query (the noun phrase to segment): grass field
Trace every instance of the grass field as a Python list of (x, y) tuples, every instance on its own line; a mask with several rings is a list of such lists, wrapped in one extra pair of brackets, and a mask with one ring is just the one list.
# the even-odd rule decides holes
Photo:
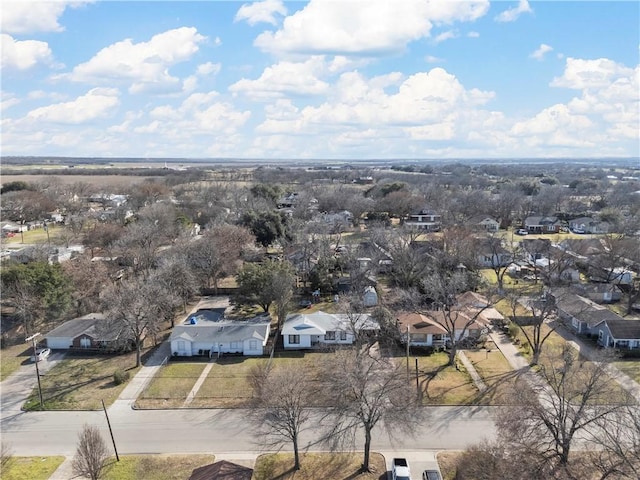
[(186, 398), (205, 367), (205, 363), (170, 363), (160, 369), (158, 373), (153, 379), (136, 402), (136, 407), (141, 409), (148, 408), (178, 408), (182, 406)]
[(640, 359), (630, 359), (628, 360), (622, 360), (614, 362), (613, 361), (613, 365), (636, 381), (640, 383)]
[[(448, 366), (448, 353), (438, 352), (428, 356), (417, 356), (418, 362), (419, 382), (423, 397), (423, 404), (471, 404), (477, 396), (478, 392), (470, 376), (463, 370), (459, 370), (452, 366)], [(415, 357), (409, 357), (410, 371), (410, 381), (415, 382)], [(398, 359), (399, 362), (406, 362), (406, 359)]]
[[(54, 175), (54, 178), (65, 184), (72, 184), (80, 182), (92, 185), (108, 187), (112, 188), (125, 187), (135, 184), (141, 183), (148, 179), (158, 179), (163, 177), (148, 176), (120, 175)], [(22, 175), (2, 175), (2, 183), (9, 183), (15, 181), (22, 181), (30, 183), (50, 182), (52, 175), (43, 175), (26, 174)], [(106, 168), (101, 165), (96, 165), (95, 168)]]
[(346, 453), (342, 454), (332, 453), (307, 453), (301, 455), (301, 469), (297, 471), (292, 470), (294, 463), (293, 454), (268, 454), (258, 457), (254, 469), (252, 480), (316, 480), (320, 479), (347, 480), (378, 480), (387, 478), (385, 460), (383, 456), (377, 453), (371, 453), (370, 473), (359, 473), (359, 469), (362, 463), (363, 453)]
[(19, 344), (1, 349), (0, 352), (0, 381), (2, 381), (18, 369), (24, 362), (28, 360), (33, 351), (31, 346), (24, 344)]
[[(41, 377), (43, 399), (46, 410), (96, 410), (101, 408), (101, 399), (109, 406), (126, 386), (126, 382), (120, 385), (115, 385), (113, 375), (116, 370), (127, 370), (132, 378), (139, 371), (135, 367), (135, 352), (123, 355), (79, 357), (70, 357), (62, 360)], [(40, 409), (37, 387), (26, 401), (24, 408), (28, 410), (36, 410)]]
[(101, 480), (145, 480), (149, 479), (158, 480), (183, 480), (188, 478), (194, 469), (214, 462), (216, 458), (212, 455), (128, 455), (124, 456), (120, 456), (120, 461), (116, 462), (114, 458), (109, 464)]
[(7, 465), (2, 469), (1, 476), (2, 480), (47, 480), (64, 461), (65, 457), (61, 456), (56, 456), (52, 457), (12, 457)]
[(501, 404), (508, 403), (509, 394), (512, 387), (517, 376), (517, 372), (514, 372), (502, 353), (490, 342), (486, 343), (490, 351), (485, 349), (471, 350), (465, 350), (465, 354), (472, 364), (487, 386), (487, 391), (478, 393), (476, 403), (481, 404)]

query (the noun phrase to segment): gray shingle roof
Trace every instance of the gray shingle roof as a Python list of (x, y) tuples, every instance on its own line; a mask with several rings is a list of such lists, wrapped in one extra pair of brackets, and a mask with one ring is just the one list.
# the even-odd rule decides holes
[(640, 320), (629, 320), (620, 318), (618, 319), (614, 319), (606, 320), (606, 323), (613, 337), (618, 340), (640, 339)]
[(92, 313), (81, 317), (70, 320), (53, 329), (45, 335), (45, 338), (64, 337), (75, 338), (83, 334), (85, 334), (96, 340), (103, 340), (107, 341), (117, 339), (118, 332), (109, 331), (106, 327), (107, 321), (104, 315), (100, 313)]

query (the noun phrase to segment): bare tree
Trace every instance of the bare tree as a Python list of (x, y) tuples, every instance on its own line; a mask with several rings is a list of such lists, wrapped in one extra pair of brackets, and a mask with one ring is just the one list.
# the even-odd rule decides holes
[(607, 421), (629, 401), (621, 397), (614, 387), (614, 380), (606, 374), (601, 363), (583, 361), (571, 346), (565, 345), (560, 352), (548, 352), (541, 360), (539, 372), (540, 382), (526, 382), (521, 378), (513, 390), (513, 401), (497, 419), (499, 435), (512, 449), (516, 455), (533, 456), (537, 458), (549, 478), (556, 478), (559, 472), (571, 472), (571, 454), (577, 442), (597, 428), (598, 422)]
[(635, 479), (640, 478), (640, 411), (637, 405), (629, 404), (607, 416), (596, 420), (597, 429), (590, 435), (590, 439), (596, 446), (593, 462), (603, 478), (613, 477)]
[(206, 285), (216, 288), (219, 279), (226, 275), (232, 275), (237, 270), (242, 253), (256, 241), (247, 228), (225, 224), (221, 224), (206, 230), (202, 237), (190, 244), (186, 250), (188, 262), (197, 274), (205, 280)]
[(104, 305), (109, 321), (107, 326), (112, 336), (118, 338), (122, 344), (131, 342), (136, 350), (136, 367), (141, 365), (141, 352), (144, 341), (147, 336), (156, 334), (164, 317), (159, 300), (164, 293), (158, 291), (157, 282), (150, 282), (137, 278), (123, 282), (116, 286), (111, 287), (105, 294)]
[(300, 435), (309, 419), (311, 410), (308, 408), (315, 393), (307, 374), (302, 373), (299, 366), (288, 365), (280, 367), (267, 369), (263, 375), (257, 376), (258, 381), (254, 385), (255, 408), (252, 412), (252, 417), (257, 424), (262, 439), (261, 446), (277, 447), (286, 442), (291, 442), (294, 453), (294, 470), (300, 469), (299, 442)]
[(361, 471), (369, 471), (370, 451), (373, 430), (380, 425), (392, 437), (400, 435), (411, 435), (420, 423), (423, 409), (419, 407), (416, 392), (409, 382), (401, 365), (388, 358), (382, 358), (369, 349), (360, 350), (354, 349), (335, 352), (334, 360), (327, 363), (324, 380), (331, 400), (330, 414), (325, 420), (331, 427), (325, 438), (333, 448), (339, 448), (354, 441), (356, 432), (360, 430), (364, 431), (364, 453)]
[(410, 304), (409, 309), (427, 317), (439, 325), (445, 330), (448, 340), (447, 347), (449, 351), (449, 365), (455, 365), (455, 361), (458, 350), (467, 337), (467, 333), (473, 325), (477, 323), (483, 311), (491, 306), (491, 302), (480, 308), (469, 309), (457, 304), (459, 294), (468, 290), (468, 282), (466, 274), (462, 272), (452, 272), (440, 266), (422, 279), (422, 294), (415, 292), (407, 298)]
[(79, 436), (76, 452), (72, 462), (72, 467), (74, 474), (90, 478), (92, 480), (98, 480), (102, 475), (107, 461), (110, 455), (108, 450), (107, 445), (96, 426), (85, 424)]
[[(550, 318), (555, 318), (556, 309), (555, 304), (555, 300), (549, 296), (543, 296), (542, 292), (536, 297), (521, 297), (518, 291), (513, 290), (507, 294), (507, 298), (511, 307), (512, 313), (512, 320), (521, 327), (521, 331), (525, 337), (532, 350), (532, 356), (531, 365), (537, 365), (539, 360), (544, 344), (555, 330), (555, 325), (549, 322)], [(524, 311), (526, 315), (520, 314)]]

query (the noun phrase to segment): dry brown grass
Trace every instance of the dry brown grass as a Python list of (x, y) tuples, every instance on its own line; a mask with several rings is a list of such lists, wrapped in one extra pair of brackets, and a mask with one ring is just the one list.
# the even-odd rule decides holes
[(162, 367), (144, 391), (136, 401), (136, 407), (141, 409), (158, 408), (177, 408), (182, 407), (188, 395), (204, 369), (206, 364), (204, 363), (171, 363)]
[[(73, 184), (79, 182), (86, 183), (92, 185), (111, 188), (126, 187), (143, 182), (149, 179), (157, 179), (162, 177), (147, 176), (111, 175), (54, 175), (54, 177), (64, 184)], [(37, 183), (51, 181), (52, 175), (43, 175), (25, 174), (23, 175), (2, 175), (3, 183), (9, 183), (15, 181), (23, 181), (29, 183)], [(97, 168), (103, 168), (103, 166), (97, 166)]]
[(345, 480), (379, 480), (387, 478), (385, 458), (380, 454), (372, 452), (370, 462), (370, 472), (360, 473), (360, 468), (363, 458), (363, 453), (307, 453), (301, 455), (301, 469), (297, 471), (293, 470), (294, 461), (293, 454), (268, 454), (258, 457), (254, 469), (252, 480), (315, 480), (322, 479)]
[[(132, 378), (139, 369), (135, 368), (135, 352), (122, 355), (97, 355), (81, 357), (69, 357), (62, 360), (41, 377), (42, 391), (45, 409), (50, 410), (97, 410), (101, 408), (101, 399), (108, 405), (112, 404), (126, 386), (127, 382), (116, 386), (113, 380), (113, 375), (116, 370), (126, 370)], [(39, 409), (39, 399), (36, 387), (25, 403), (24, 409)]]
[(508, 403), (510, 392), (517, 377), (517, 372), (513, 371), (510, 365), (503, 355), (491, 341), (486, 344), (490, 351), (485, 349), (471, 350), (465, 350), (465, 354), (472, 364), (487, 386), (487, 390), (483, 392), (479, 392), (476, 403), (483, 404), (490, 404), (494, 405)]
[(213, 463), (216, 458), (212, 455), (175, 455), (132, 455), (120, 456), (120, 462), (115, 462), (115, 460), (109, 464), (103, 477), (103, 480), (145, 480), (149, 479), (158, 480), (183, 480), (189, 477), (194, 469), (206, 465)]
[(459, 459), (463, 452), (457, 451), (443, 451), (437, 453), (436, 458), (441, 472), (444, 480), (454, 480), (456, 473), (456, 466)]
[(3, 348), (0, 352), (0, 381), (4, 380), (19, 368), (21, 364), (28, 362), (33, 350), (31, 346), (23, 343)]
[[(448, 353), (438, 352), (428, 356), (410, 357), (409, 361), (410, 371), (409, 380), (415, 386), (415, 358), (418, 359), (419, 382), (424, 405), (437, 404), (468, 404), (473, 402), (478, 392), (470, 376), (462, 369), (458, 370), (453, 366), (448, 366)], [(397, 358), (398, 362), (406, 363), (406, 359)]]

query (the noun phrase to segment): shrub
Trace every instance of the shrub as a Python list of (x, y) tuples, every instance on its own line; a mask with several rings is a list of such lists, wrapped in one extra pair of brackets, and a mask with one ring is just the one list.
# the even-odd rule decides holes
[(113, 378), (115, 385), (119, 385), (124, 383), (128, 381), (130, 377), (130, 375), (128, 371), (124, 371), (124, 370), (119, 369), (114, 372)]

